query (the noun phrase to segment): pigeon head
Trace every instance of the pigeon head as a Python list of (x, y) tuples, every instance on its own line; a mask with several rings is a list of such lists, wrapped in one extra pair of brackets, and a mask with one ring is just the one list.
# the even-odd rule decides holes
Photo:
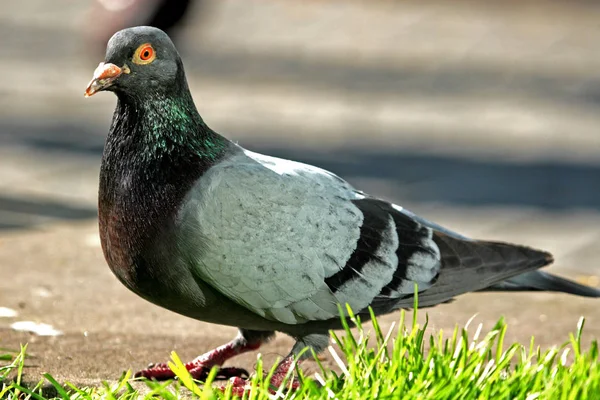
[(108, 43), (106, 52), (105, 61), (100, 63), (85, 91), (85, 96), (88, 97), (100, 91), (108, 90), (120, 95), (136, 98), (143, 97), (147, 93), (156, 94), (171, 89), (177, 89), (185, 79), (181, 59), (174, 45), (168, 35), (161, 30), (153, 27), (141, 26), (122, 30), (114, 34)]

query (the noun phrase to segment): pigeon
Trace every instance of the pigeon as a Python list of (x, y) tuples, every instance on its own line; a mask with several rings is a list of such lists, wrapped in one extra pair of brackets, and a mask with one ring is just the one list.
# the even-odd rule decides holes
[[(118, 100), (102, 156), (99, 190), (99, 229), (104, 256), (113, 273), (127, 288), (148, 301), (182, 315), (206, 322), (237, 327), (240, 333), (233, 340), (185, 364), (193, 378), (205, 379), (210, 369), (241, 353), (256, 350), (280, 331), (296, 340), (289, 354), (275, 368), (271, 383), (276, 388), (297, 362), (311, 354), (307, 348), (319, 353), (328, 345), (328, 330), (341, 328), (340, 305), (348, 305), (364, 320), (369, 318), (369, 308), (377, 315), (413, 307), (416, 286), (420, 307), (433, 307), (468, 292), (491, 290), (535, 290), (564, 292), (581, 296), (600, 297), (600, 290), (537, 270), (553, 262), (552, 254), (524, 246), (468, 238), (420, 217), (402, 207), (356, 189), (339, 176), (318, 167), (252, 152), (214, 132), (200, 116), (189, 90), (181, 58), (167, 34), (154, 27), (133, 27), (116, 32), (107, 45), (105, 61), (100, 63), (84, 93), (89, 97), (100, 91), (112, 91)], [(246, 390), (245, 370), (232, 367), (219, 369), (218, 377), (229, 378), (237, 394)], [(153, 364), (135, 375), (153, 379), (169, 379), (175, 376), (165, 364)]]

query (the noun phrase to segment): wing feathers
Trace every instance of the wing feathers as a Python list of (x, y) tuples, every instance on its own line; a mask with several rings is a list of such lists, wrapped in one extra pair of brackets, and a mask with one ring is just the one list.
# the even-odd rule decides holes
[(460, 294), (485, 288), (524, 272), (539, 268), (552, 262), (552, 256), (547, 253), (525, 247), (496, 242), (476, 241), (460, 237), (454, 237), (422, 225), (408, 215), (382, 202), (381, 207), (392, 214), (396, 222), (400, 245), (397, 252), (398, 258), (398, 266), (393, 278), (372, 302), (371, 306), (384, 313), (395, 308), (412, 307), (415, 282), (420, 292), (419, 302), (422, 307), (432, 306), (447, 301)]
[[(370, 198), (365, 198), (351, 201), (364, 214), (360, 237), (353, 255), (341, 271), (326, 281), (336, 296), (341, 300), (350, 295), (363, 299), (365, 295), (371, 296), (368, 303), (355, 301), (354, 304), (362, 306), (354, 310), (361, 311), (363, 304), (374, 306), (394, 304), (400, 299), (413, 293), (416, 282), (423, 291), (434, 284), (440, 269), (440, 252), (432, 237), (432, 230), (400, 212), (401, 208), (381, 200)], [(380, 271), (372, 267), (377, 264), (388, 266)]]
[[(467, 241), (451, 237), (437, 231), (433, 237), (440, 249), (442, 257), (442, 269), (438, 282), (432, 287), (419, 295), (420, 306), (425, 307), (431, 306), (450, 299), (459, 294), (483, 289), (506, 279), (525, 272), (539, 268), (552, 262), (552, 256), (547, 253), (526, 247), (497, 242), (477, 241)], [(400, 304), (401, 308), (410, 304)]]
[(359, 206), (360, 203), (355, 203), (363, 213), (363, 222), (360, 228), (360, 234), (358, 242), (355, 249), (343, 268), (333, 275), (325, 279), (325, 284), (334, 292), (350, 280), (359, 278), (365, 265), (372, 261), (376, 263), (386, 262), (378, 257), (377, 250), (380, 248), (389, 225), (389, 218), (382, 218), (382, 216), (377, 214), (364, 212)]
[(368, 256), (368, 260), (365, 264), (359, 265), (360, 270), (354, 268), (352, 265), (346, 264), (343, 268), (353, 273), (347, 275), (348, 279), (341, 285), (331, 287), (334, 294), (340, 303), (348, 303), (356, 310), (362, 310), (368, 306), (384, 285), (385, 285), (391, 280), (397, 265), (397, 258), (395, 252), (398, 246), (398, 239), (394, 222), (391, 216), (387, 216), (388, 220), (385, 229), (380, 231), (378, 234), (381, 238), (377, 248), (366, 248), (361, 246), (365, 243), (359, 240), (356, 251)]
[[(195, 228), (191, 236), (198, 242), (202, 240), (207, 244), (200, 248), (189, 242), (187, 259), (195, 260), (196, 273), (224, 295), (267, 319), (293, 324), (337, 318), (337, 303), (349, 303), (357, 313), (372, 305), (378, 313), (412, 305), (414, 283), (418, 285), (421, 306), (430, 306), (447, 301), (459, 294), (483, 289), (550, 263), (550, 254), (525, 247), (493, 242), (474, 241), (433, 224), (393, 204), (363, 195), (337, 176), (314, 167), (246, 152), (212, 168), (199, 181), (182, 213), (182, 219)], [(542, 280), (532, 278), (513, 282), (517, 285), (539, 285)], [(544, 280), (543, 287), (550, 287), (549, 280)]]

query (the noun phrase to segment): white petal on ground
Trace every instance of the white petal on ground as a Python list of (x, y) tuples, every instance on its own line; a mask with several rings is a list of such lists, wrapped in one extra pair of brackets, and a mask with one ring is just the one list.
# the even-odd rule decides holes
[(10, 325), (11, 329), (18, 331), (30, 332), (40, 336), (55, 336), (62, 335), (63, 332), (52, 327), (51, 325), (43, 323), (39, 323), (31, 321), (18, 321)]
[(17, 311), (14, 310), (6, 307), (0, 307), (0, 318), (10, 318), (15, 317), (18, 315)]

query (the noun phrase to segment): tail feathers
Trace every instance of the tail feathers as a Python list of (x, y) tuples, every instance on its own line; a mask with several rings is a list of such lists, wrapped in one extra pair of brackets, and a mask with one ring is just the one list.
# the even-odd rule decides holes
[[(434, 239), (440, 251), (442, 266), (436, 282), (432, 287), (425, 290), (419, 294), (419, 303), (421, 307), (432, 306), (449, 300), (458, 295), (469, 292), (485, 290), (490, 287), (505, 281), (540, 268), (551, 263), (554, 259), (549, 253), (521, 246), (498, 242), (467, 240), (450, 236), (440, 232), (435, 232)], [(402, 299), (397, 306), (402, 307), (406, 306), (407, 299)]]
[(583, 285), (573, 281), (542, 271), (531, 271), (519, 275), (497, 284), (482, 290), (485, 291), (544, 291), (559, 292), (586, 297), (600, 298), (600, 289), (595, 288)]
[(448, 236), (442, 233), (436, 233), (435, 238), (441, 253), (442, 265), (440, 280), (446, 274), (452, 281), (454, 276), (462, 275), (462, 279), (466, 279), (472, 284), (480, 287), (476, 289), (471, 287), (471, 290), (479, 290), (485, 288), (530, 271), (536, 270), (553, 262), (553, 256), (549, 253), (523, 246), (500, 242), (469, 240), (463, 240)]
[(550, 253), (528, 247), (500, 242), (478, 241), (484, 246), (500, 254), (504, 259), (506, 263), (506, 269), (515, 271), (520, 269), (523, 270), (531, 270), (541, 268), (554, 262), (554, 258)]
[[(589, 287), (537, 270), (553, 262), (553, 256), (546, 252), (522, 246), (498, 242), (467, 240), (450, 236), (440, 232), (435, 232), (434, 239), (441, 253), (442, 267), (434, 285), (419, 293), (419, 307), (430, 307), (448, 301), (461, 294), (474, 291), (536, 291), (541, 290), (563, 292), (581, 296), (600, 297), (600, 290)], [(413, 300), (409, 296), (401, 299), (395, 304), (393, 308), (411, 308)]]

